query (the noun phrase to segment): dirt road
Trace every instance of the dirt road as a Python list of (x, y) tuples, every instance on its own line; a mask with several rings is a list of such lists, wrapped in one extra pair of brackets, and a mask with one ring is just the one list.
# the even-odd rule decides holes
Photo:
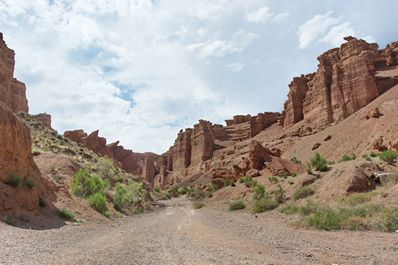
[(326, 232), (296, 229), (289, 226), (286, 217), (282, 218), (278, 213), (269, 213), (256, 216), (249, 213), (220, 211), (214, 208), (206, 207), (195, 211), (186, 197), (168, 201), (166, 207), (158, 211), (127, 218), (123, 218), (108, 224), (97, 224), (69, 225), (59, 229), (38, 231), (20, 229), (0, 224), (0, 264), (131, 264), (144, 265), (157, 264), (162, 265), (239, 264), (394, 264), (398, 264), (398, 233), (391, 234), (370, 232)]

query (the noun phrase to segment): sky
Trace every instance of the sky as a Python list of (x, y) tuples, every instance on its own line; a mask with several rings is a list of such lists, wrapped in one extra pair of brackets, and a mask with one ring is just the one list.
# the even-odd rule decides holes
[(52, 115), (53, 127), (60, 132), (81, 128), (88, 132), (99, 129), (101, 136), (108, 138), (108, 143), (119, 140), (123, 146), (138, 152), (149, 151), (163, 153), (172, 145), (180, 129), (191, 127), (201, 118), (218, 124), (237, 114), (253, 114), (268, 111), (281, 111), (288, 92), (288, 85), (294, 76), (316, 71), (318, 63), (316, 59), (321, 53), (342, 43), (344, 36), (352, 35), (370, 42), (377, 42), (383, 48), (389, 43), (398, 40), (398, 1), (390, 0), (177, 0), (0, 0), (0, 29), (7, 43), (16, 53), (15, 77), (26, 83), (31, 114), (46, 112)]

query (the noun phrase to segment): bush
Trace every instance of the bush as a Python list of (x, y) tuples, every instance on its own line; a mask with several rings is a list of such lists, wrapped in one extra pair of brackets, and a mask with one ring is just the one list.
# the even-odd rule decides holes
[(199, 201), (196, 201), (193, 203), (194, 209), (199, 209), (203, 207), (204, 207), (205, 204), (203, 202)]
[(286, 199), (285, 191), (283, 189), (279, 184), (278, 186), (274, 193), (274, 199), (278, 204), (283, 203)]
[(310, 164), (309, 164), (311, 169), (314, 168), (318, 171), (323, 172), (327, 171), (329, 169), (328, 165), (328, 161), (318, 153), (316, 153), (314, 157), (310, 160)]
[(340, 161), (342, 162), (354, 160), (356, 159), (356, 155), (354, 154), (350, 154), (348, 155), (344, 155), (341, 159)]
[(280, 212), (285, 214), (290, 215), (298, 213), (300, 208), (299, 206), (292, 204), (290, 204), (284, 207), (279, 210)]
[(272, 183), (278, 183), (278, 178), (275, 176), (271, 176), (267, 178), (269, 179), (268, 180)]
[(60, 217), (67, 220), (74, 220), (75, 218), (75, 213), (73, 211), (66, 209), (62, 209), (64, 210), (60, 210), (57, 212), (59, 217)]
[(131, 184), (126, 185), (121, 183), (117, 183), (115, 187), (115, 191), (113, 196), (113, 200), (115, 209), (119, 211), (123, 211), (130, 208), (135, 211), (143, 207), (141, 205), (146, 195), (146, 191), (143, 187), (142, 183), (134, 182), (129, 183)]
[(379, 154), (380, 159), (381, 159), (391, 165), (393, 165), (398, 157), (398, 151), (388, 150), (387, 150), (380, 153)]
[(343, 199), (343, 203), (349, 205), (354, 206), (360, 204), (362, 204), (368, 201), (370, 201), (371, 197), (374, 194), (370, 193), (355, 193), (357, 194), (352, 194)]
[(14, 188), (16, 188), (20, 186), (22, 182), (22, 178), (19, 176), (15, 175), (11, 175), (8, 180), (7, 183), (10, 186)]
[(229, 210), (232, 211), (238, 210), (246, 208), (246, 207), (243, 201), (241, 200), (232, 200), (234, 201), (230, 201), (229, 206)]
[(107, 212), (108, 208), (107, 209), (106, 199), (104, 195), (104, 194), (98, 192), (92, 195), (88, 198), (88, 201), (91, 207), (101, 214), (105, 214)]
[(294, 195), (293, 196), (294, 200), (297, 200), (305, 198), (314, 194), (314, 190), (310, 187), (302, 187), (295, 191)]
[(278, 207), (278, 203), (273, 200), (269, 198), (262, 198), (260, 199), (255, 201), (253, 208), (253, 212), (256, 213), (261, 213), (263, 212), (272, 210)]
[(376, 158), (374, 157), (377, 157), (378, 156), (376, 152), (372, 151), (371, 150), (370, 157)]
[(253, 194), (252, 195), (254, 200), (259, 200), (265, 198), (267, 195), (265, 188), (265, 186), (260, 184), (258, 184), (254, 187), (253, 192)]
[(332, 209), (327, 207), (328, 208), (321, 208), (318, 210), (308, 218), (307, 223), (308, 225), (316, 228), (322, 230), (337, 230), (341, 228), (341, 218), (336, 211)]
[(113, 160), (109, 158), (101, 157), (98, 161), (97, 166), (96, 168), (98, 172), (102, 177), (109, 178), (113, 177), (117, 172), (116, 168), (115, 168)]
[(202, 200), (206, 197), (206, 193), (203, 191), (195, 187), (190, 189), (188, 194), (191, 199), (196, 200)]
[(398, 208), (393, 208), (391, 209), (385, 209), (381, 212), (378, 225), (378, 228), (383, 231), (388, 232), (396, 232), (394, 231), (398, 230)]
[(72, 180), (72, 191), (76, 196), (85, 197), (98, 193), (104, 193), (108, 186), (109, 186), (109, 182), (102, 179), (101, 177), (97, 176), (92, 176), (84, 169), (80, 169), (74, 176)]
[(244, 178), (243, 176), (240, 180), (240, 183), (245, 184), (246, 187), (252, 187), (256, 186), (257, 182), (258, 181), (253, 180), (252, 177), (246, 176)]
[(152, 196), (153, 196), (155, 200), (167, 200), (171, 199), (171, 195), (168, 191), (164, 190), (156, 189), (152, 192)]
[(35, 185), (36, 187), (36, 182), (33, 178), (29, 178), (24, 181), (24, 186), (30, 189), (32, 189)]
[(225, 179), (227, 180), (224, 180), (224, 187), (231, 186), (233, 185), (233, 181), (229, 179)]

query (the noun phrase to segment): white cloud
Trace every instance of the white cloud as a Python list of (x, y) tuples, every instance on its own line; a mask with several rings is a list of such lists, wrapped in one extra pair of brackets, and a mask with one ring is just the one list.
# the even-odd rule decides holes
[(298, 33), (299, 37), (299, 48), (304, 49), (311, 46), (315, 44), (322, 43), (327, 44), (333, 46), (338, 46), (345, 41), (342, 39), (347, 36), (354, 36), (360, 38), (364, 38), (368, 40), (374, 40), (371, 36), (364, 37), (354, 29), (353, 24), (349, 21), (343, 21), (343, 17), (332, 17), (333, 12), (330, 11), (322, 15), (316, 15), (314, 16), (299, 27)]
[(260, 23), (264, 22), (273, 16), (273, 14), (271, 13), (269, 8), (265, 6), (251, 12), (247, 15), (247, 19), (249, 22)]
[(256, 34), (251, 32), (239, 31), (234, 34), (230, 40), (212, 39), (207, 40), (204, 42), (196, 43), (187, 45), (186, 49), (191, 52), (199, 52), (198, 56), (201, 58), (216, 57), (222, 57), (226, 55), (243, 51), (257, 36)]
[(274, 22), (280, 23), (281, 22), (287, 18), (287, 17), (291, 14), (287, 12), (276, 14), (272, 13), (268, 7), (267, 6), (263, 6), (259, 8), (254, 10), (253, 10), (247, 14), (246, 19), (248, 22), (255, 23), (263, 23), (271, 19)]
[(237, 62), (235, 63), (227, 64), (227, 69), (231, 72), (236, 73), (241, 72), (244, 68), (245, 65), (241, 63)]
[(322, 36), (327, 33), (330, 28), (340, 22), (341, 18), (335, 18), (330, 16), (334, 12), (330, 11), (325, 14), (321, 15), (316, 15), (314, 16), (299, 27), (298, 33), (299, 35), (299, 49), (303, 49), (308, 47), (315, 42)]

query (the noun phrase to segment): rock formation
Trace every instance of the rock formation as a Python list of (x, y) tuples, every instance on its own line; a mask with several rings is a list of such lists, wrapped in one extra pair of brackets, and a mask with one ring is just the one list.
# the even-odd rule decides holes
[(14, 78), (15, 54), (13, 50), (9, 49), (3, 39), (3, 36), (0, 32), (0, 98), (4, 105), (9, 108), (13, 112), (28, 112), (28, 102), (26, 98), (26, 89), (25, 84), (21, 82)]
[(46, 113), (42, 113), (32, 116), (44, 126), (50, 129), (52, 129), (51, 120), (51, 115), (50, 115)]
[(318, 59), (319, 63), (317, 73), (294, 78), (290, 86), (290, 92), (286, 101), (283, 116), (283, 126), (287, 128), (303, 120), (310, 124), (316, 128), (322, 128), (334, 122), (343, 120), (344, 119), (366, 105), (393, 86), (398, 83), (398, 80), (392, 79), (379, 78), (375, 76), (377, 68), (387, 65), (395, 64), (395, 60), (397, 47), (388, 46), (385, 51), (379, 52), (377, 44), (370, 44), (364, 41), (351, 37), (346, 37), (347, 42), (341, 45), (341, 47), (330, 50), (321, 55)]

